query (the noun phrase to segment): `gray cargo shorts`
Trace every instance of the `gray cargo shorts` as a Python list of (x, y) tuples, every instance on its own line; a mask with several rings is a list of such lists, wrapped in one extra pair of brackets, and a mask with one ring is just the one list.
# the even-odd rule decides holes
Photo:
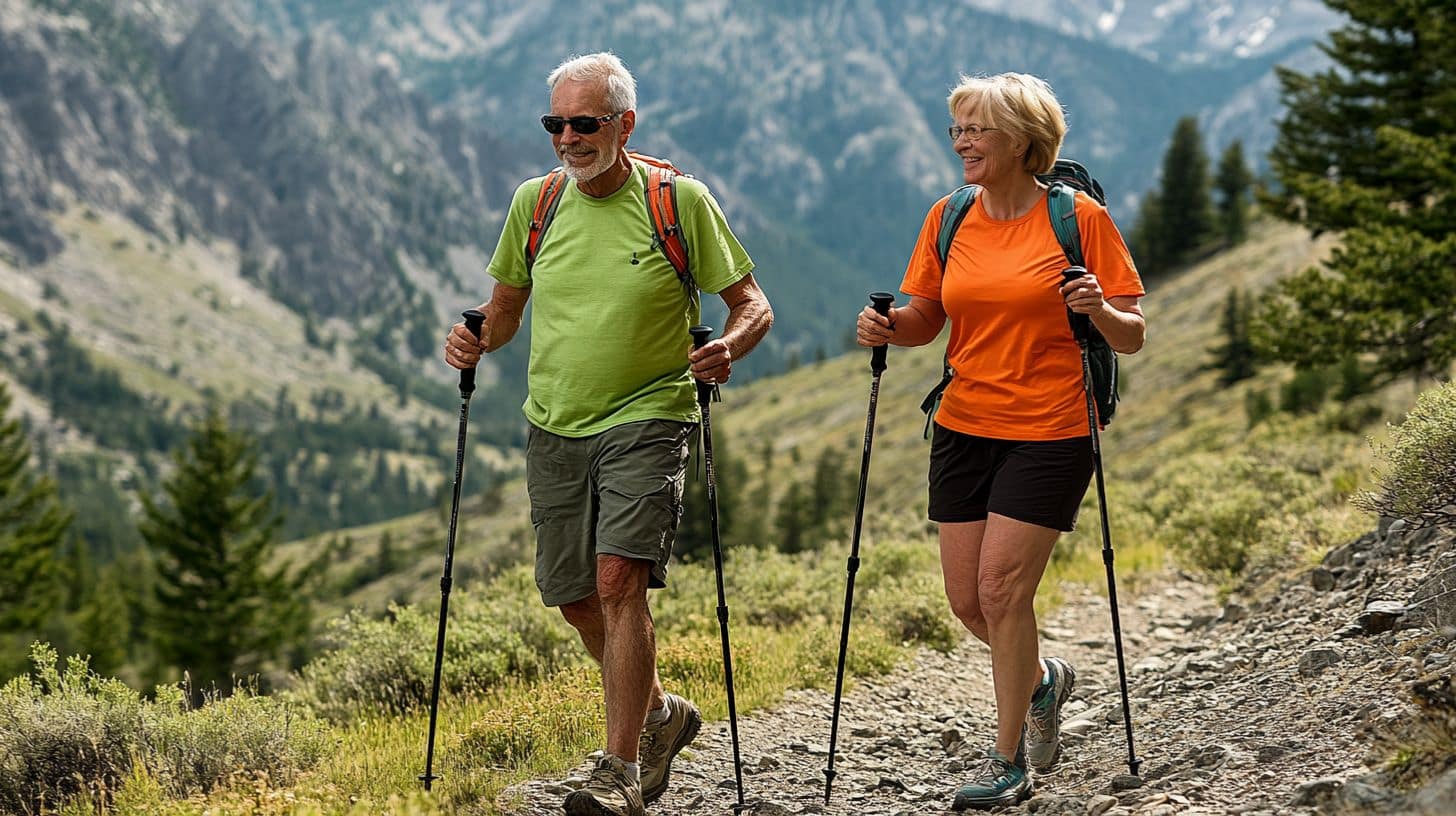
[(621, 425), (589, 437), (573, 438), (560, 436), (533, 426), (529, 430), (526, 451), (526, 478), (537, 542), (535, 579), (545, 605), (556, 606), (580, 600), (596, 591), (596, 556), (604, 553), (652, 562), (650, 588), (664, 587), (674, 536), (681, 517), (686, 465), (696, 425), (672, 420), (647, 420)]

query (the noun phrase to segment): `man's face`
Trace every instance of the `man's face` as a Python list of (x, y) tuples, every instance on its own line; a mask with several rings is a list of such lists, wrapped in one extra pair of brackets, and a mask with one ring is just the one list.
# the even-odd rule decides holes
[[(561, 134), (552, 135), (552, 142), (568, 178), (580, 182), (592, 180), (608, 170), (616, 160), (630, 133), (629, 123), (623, 118), (618, 118), (600, 127), (594, 134), (580, 134), (568, 124)], [(620, 113), (609, 109), (604, 84), (599, 82), (563, 79), (554, 88), (551, 98), (551, 114), (564, 117), (582, 116), (597, 117)]]

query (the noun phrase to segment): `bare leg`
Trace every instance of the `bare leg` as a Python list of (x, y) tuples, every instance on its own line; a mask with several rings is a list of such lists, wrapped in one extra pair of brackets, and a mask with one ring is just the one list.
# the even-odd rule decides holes
[(978, 595), (989, 637), (998, 721), (997, 750), (1008, 758), (1015, 755), (1027, 707), (1041, 675), (1034, 598), (1059, 531), (992, 514), (987, 520), (980, 547)]
[(985, 521), (962, 523), (940, 523), (939, 530), (941, 562), (945, 591), (953, 613), (974, 636), (986, 644), (990, 642), (985, 618), (982, 613), (978, 590), (978, 581), (982, 542), (986, 526)]
[(599, 555), (597, 560), (598, 592), (588, 598), (561, 606), (563, 616), (578, 632), (591, 655), (602, 665), (607, 715), (607, 751), (631, 762), (637, 761), (638, 743), (648, 709), (666, 703), (656, 671), (655, 633), (647, 602), (647, 585), (651, 567), (650, 562), (610, 555)]

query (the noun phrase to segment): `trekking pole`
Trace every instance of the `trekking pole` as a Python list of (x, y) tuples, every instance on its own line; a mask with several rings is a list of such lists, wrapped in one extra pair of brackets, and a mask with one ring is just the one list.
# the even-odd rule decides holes
[[(1107, 578), (1111, 616), (1119, 675), (1122, 708), (1128, 749), (1128, 764), (1130, 775), (1137, 776), (1141, 760), (1137, 758), (1134, 747), (1127, 678), (1114, 571), (1114, 553), (1111, 543), (1104, 475), (1089, 353), (1090, 319), (1088, 315), (1076, 313), (1067, 308), (1074, 336), (1081, 352), (1084, 389), (1098, 498), (1103, 546), (1102, 553)], [(1087, 270), (1078, 265), (1063, 270), (1063, 284), (1087, 275)]]
[[(449, 521), (447, 544), (441, 581), (441, 599), (431, 697), (425, 774), (419, 775), (426, 791), (430, 791), (433, 780), (440, 778), (432, 773), (434, 749), (449, 599), (452, 583), (453, 560), (465, 454), (470, 399), (475, 387), (475, 368), (460, 370), (459, 385), (461, 403), (454, 476), (452, 505)], [(478, 338), (482, 330), (484, 316), (479, 310), (471, 309), (463, 312), (466, 328)]]
[[(859, 547), (881, 374), (886, 368), (886, 345), (873, 348), (870, 367), (873, 375), (868, 407), (851, 549), (847, 564), (847, 580), (840, 640), (827, 766), (824, 772), (826, 778), (825, 805), (829, 802), (833, 783), (836, 773), (834, 769), (835, 751), (850, 627), (855, 579), (859, 564)], [(893, 294), (876, 292), (869, 295), (873, 309), (879, 314), (887, 316), (894, 299)]]
[[(726, 692), (729, 715), (737, 798), (732, 813), (739, 814), (745, 809), (741, 758), (728, 624), (729, 612), (725, 596), (723, 558), (719, 529), (715, 474), (712, 447), (710, 403), (717, 393), (717, 385), (698, 381), (696, 385), (698, 402), (701, 410), (701, 425), (703, 452), (706, 476), (706, 488), (717, 589), (717, 616), (720, 626)], [(707, 341), (713, 328), (703, 325), (689, 328), (694, 348), (701, 348)]]

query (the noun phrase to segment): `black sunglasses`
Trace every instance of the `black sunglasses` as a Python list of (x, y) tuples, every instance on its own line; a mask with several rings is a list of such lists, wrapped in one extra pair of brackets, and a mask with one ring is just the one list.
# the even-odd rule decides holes
[(580, 135), (589, 135), (595, 133), (604, 125), (623, 115), (625, 111), (598, 117), (584, 116), (563, 117), (554, 115), (542, 115), (541, 120), (542, 125), (547, 132), (554, 135), (562, 134), (567, 124), (571, 126), (574, 132)]

